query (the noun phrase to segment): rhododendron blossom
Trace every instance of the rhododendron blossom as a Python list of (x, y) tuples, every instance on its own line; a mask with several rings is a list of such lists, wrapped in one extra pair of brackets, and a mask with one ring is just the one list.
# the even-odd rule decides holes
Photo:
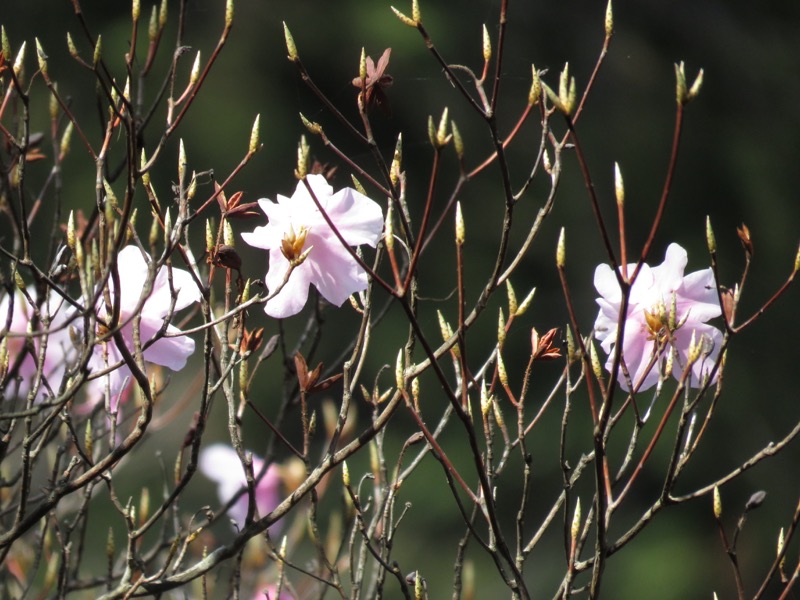
[[(314, 285), (329, 303), (339, 306), (352, 294), (366, 289), (368, 281), (366, 272), (351, 255), (334, 232), (315, 203), (305, 184), (301, 180), (291, 198), (278, 195), (276, 203), (266, 199), (259, 200), (259, 204), (269, 220), (266, 226), (257, 227), (253, 232), (241, 234), (248, 244), (269, 251), (269, 267), (265, 280), (270, 294), (281, 287), (293, 263), (295, 267), (281, 291), (265, 305), (266, 314), (276, 318), (285, 318), (300, 312), (307, 301), (309, 285)], [(377, 203), (352, 188), (345, 188), (335, 193), (322, 175), (308, 175), (307, 180), (321, 206), (348, 245), (355, 246), (366, 244), (374, 247), (380, 238), (383, 225), (382, 210)], [(305, 259), (297, 264), (304, 253)]]
[[(168, 337), (156, 337), (164, 326), (165, 319), (171, 318), (171, 310), (178, 311), (200, 300), (201, 292), (188, 271), (172, 267), (171, 272), (172, 286), (167, 266), (160, 268), (154, 279), (150, 293), (142, 304), (142, 298), (148, 277), (150, 257), (135, 246), (126, 246), (118, 255), (120, 323), (122, 324), (121, 333), (129, 352), (134, 355), (134, 316), (139, 316), (140, 339), (145, 360), (177, 371), (184, 367), (187, 359), (194, 351), (195, 343), (190, 337), (181, 335), (177, 327), (167, 323), (165, 331)], [(123, 357), (113, 336), (96, 344), (88, 366), (94, 371), (103, 370), (121, 362)], [(109, 383), (111, 395), (118, 395), (132, 375), (129, 368), (124, 364), (100, 380), (105, 391), (105, 384)], [(112, 311), (101, 297), (98, 304), (98, 315), (100, 319), (109, 320)], [(108, 280), (113, 303), (116, 295), (113, 280)], [(103, 327), (98, 325), (98, 335), (104, 334)], [(173, 289), (175, 297), (174, 309), (172, 306)]]
[[(12, 376), (8, 377), (3, 393), (5, 397), (15, 396), (23, 398), (29, 394), (37, 372), (43, 342), (45, 342), (42, 370), (42, 378), (36, 392), (37, 399), (57, 394), (68, 364), (76, 358), (77, 351), (70, 337), (67, 325), (67, 309), (63, 306), (64, 300), (54, 292), (50, 292), (48, 300), (39, 307), (41, 317), (49, 319), (49, 327), (45, 328), (41, 321), (33, 327), (35, 312), (34, 308), (22, 292), (16, 292), (13, 296), (5, 295), (0, 302), (0, 339), (4, 340), (8, 359), (8, 370), (16, 369)], [(37, 295), (35, 289), (28, 289), (28, 295), (33, 303), (37, 303)], [(25, 335), (30, 332), (33, 346), (27, 350)]]
[[(653, 268), (644, 263), (631, 289), (622, 345), (622, 356), (633, 383), (641, 392), (656, 384), (672, 352), (672, 374), (679, 379), (688, 363), (690, 345), (693, 339), (705, 350), (694, 364), (688, 383), (694, 387), (699, 387), (712, 368), (718, 356), (723, 334), (716, 328), (705, 322), (721, 315), (714, 274), (710, 268), (684, 275), (688, 253), (680, 246), (673, 243), (667, 249), (664, 262)], [(601, 264), (595, 269), (594, 284), (601, 297), (597, 299), (600, 309), (595, 324), (595, 334), (605, 352), (609, 354), (605, 369), (612, 368), (622, 294), (616, 275), (609, 265)], [(620, 369), (619, 383), (628, 392), (629, 387)], [(635, 264), (627, 267), (628, 274), (634, 273)]]
[[(200, 452), (199, 467), (205, 476), (217, 483), (220, 502), (225, 505), (241, 490), (247, 487), (244, 469), (237, 453), (232, 447), (219, 443), (205, 448)], [(255, 498), (258, 515), (262, 517), (270, 513), (280, 502), (280, 488), (281, 480), (279, 467), (273, 464), (269, 465), (260, 480), (257, 479), (264, 466), (264, 461), (256, 456), (252, 456), (253, 473), (257, 480), (255, 484)], [(228, 514), (241, 530), (244, 526), (248, 509), (248, 495), (245, 491), (231, 507)]]

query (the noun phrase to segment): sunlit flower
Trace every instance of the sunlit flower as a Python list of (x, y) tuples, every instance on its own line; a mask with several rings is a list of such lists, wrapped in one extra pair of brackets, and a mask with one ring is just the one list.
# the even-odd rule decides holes
[[(0, 302), (0, 340), (4, 340), (8, 363), (9, 375), (3, 395), (7, 397), (15, 396), (22, 398), (26, 397), (30, 391), (36, 375), (43, 342), (46, 343), (43, 359), (42, 376), (35, 398), (40, 399), (57, 395), (67, 366), (76, 358), (77, 351), (70, 337), (67, 325), (67, 308), (63, 306), (64, 300), (53, 292), (49, 292), (47, 301), (39, 307), (42, 318), (49, 317), (50, 324), (46, 335), (41, 321), (33, 327), (35, 312), (34, 307), (22, 293), (18, 291), (11, 295), (5, 295)], [(37, 303), (37, 295), (34, 289), (28, 289), (28, 294), (33, 302)], [(30, 327), (32, 346), (26, 350), (26, 337)]]
[[(178, 311), (200, 300), (201, 292), (188, 271), (172, 267), (171, 271), (172, 287), (170, 287), (168, 267), (162, 267), (155, 276), (150, 294), (141, 302), (148, 276), (150, 257), (135, 246), (127, 246), (118, 253), (118, 267), (120, 286), (119, 294), (121, 333), (128, 351), (134, 354), (134, 315), (140, 316), (140, 338), (143, 350), (143, 357), (146, 361), (167, 367), (174, 371), (182, 369), (195, 347), (194, 341), (188, 336), (156, 337), (164, 326), (165, 319), (171, 318), (173, 291), (175, 295), (174, 311)], [(115, 341), (112, 337), (96, 344), (89, 366), (94, 371), (103, 370), (120, 362), (123, 357)], [(124, 364), (107, 375), (111, 395), (115, 396), (121, 391), (131, 376), (130, 369)], [(112, 311), (101, 297), (97, 315), (102, 319), (108, 319)], [(177, 327), (167, 323), (165, 331), (169, 336), (181, 333)], [(114, 283), (110, 279), (111, 301), (115, 301)], [(105, 391), (106, 378), (100, 378), (100, 383)], [(104, 334), (103, 327), (98, 326), (98, 334)]]
[[(199, 468), (204, 475), (217, 483), (219, 500), (222, 504), (226, 504), (241, 490), (246, 488), (245, 472), (237, 453), (232, 447), (219, 443), (206, 447), (201, 451), (199, 459)], [(280, 502), (280, 468), (271, 463), (261, 478), (255, 485), (255, 498), (258, 515), (262, 517), (270, 513)], [(244, 526), (248, 508), (248, 495), (245, 491), (231, 507), (228, 514), (241, 530)], [(260, 457), (252, 456), (253, 473), (257, 479), (265, 464)]]
[[(269, 268), (265, 280), (270, 293), (282, 286), (292, 263), (296, 265), (287, 282), (280, 292), (265, 305), (266, 314), (276, 318), (285, 318), (300, 312), (307, 301), (309, 285), (314, 285), (328, 302), (339, 307), (351, 294), (366, 289), (368, 281), (366, 273), (342, 244), (317, 207), (302, 180), (291, 198), (278, 195), (276, 203), (262, 198), (258, 203), (268, 218), (267, 225), (256, 228), (253, 232), (242, 234), (243, 239), (252, 246), (269, 250)], [(355, 246), (366, 244), (374, 247), (380, 238), (383, 224), (382, 210), (378, 204), (352, 188), (345, 188), (335, 193), (322, 175), (308, 175), (307, 180), (320, 204), (348, 245)]]
[[(709, 353), (702, 356), (693, 365), (689, 385), (698, 388), (717, 360), (722, 339), (722, 332), (705, 322), (721, 315), (714, 275), (710, 268), (684, 275), (687, 259), (687, 252), (678, 244), (672, 244), (667, 248), (664, 263), (652, 268), (644, 263), (630, 291), (630, 299), (622, 344), (622, 356), (634, 386), (643, 391), (656, 384), (667, 363), (669, 355), (673, 352), (672, 373), (676, 378), (680, 377), (687, 363), (692, 337)], [(595, 323), (595, 334), (603, 349), (609, 356), (605, 367), (610, 370), (613, 362), (613, 352), (617, 339), (617, 326), (622, 295), (615, 273), (608, 264), (600, 264), (595, 271), (594, 284), (601, 297), (597, 299), (600, 310)], [(624, 390), (630, 389), (620, 370), (619, 381)], [(628, 273), (632, 275), (635, 265), (627, 265)]]

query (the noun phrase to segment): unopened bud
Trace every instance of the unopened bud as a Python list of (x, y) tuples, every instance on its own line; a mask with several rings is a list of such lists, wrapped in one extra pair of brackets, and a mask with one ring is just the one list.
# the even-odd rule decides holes
[(497, 361), (498, 377), (505, 388), (508, 384), (508, 377), (505, 365), (500, 351), (498, 348), (497, 357)]
[(71, 147), (71, 143), (72, 137), (74, 130), (74, 125), (72, 121), (68, 121), (61, 138), (59, 150), (59, 156), (62, 160), (69, 152)]
[(502, 307), (499, 307), (499, 313), (497, 335), (498, 347), (502, 348), (506, 338), (506, 334), (505, 327), (506, 325)]
[(716, 485), (713, 490), (713, 513), (716, 519), (719, 520), (722, 514), (722, 505), (720, 492), (718, 487)]
[(48, 74), (47, 65), (47, 56), (44, 51), (38, 38), (35, 38), (38, 65), (41, 72), (46, 79)]
[(10, 61), (11, 57), (11, 51), (10, 44), (5, 27), (0, 25), (0, 52), (2, 56), (5, 61)]
[(290, 32), (284, 20), (283, 24), (285, 40), (287, 48), (288, 55), (289, 61), (296, 62), (299, 58), (296, 46), (293, 37)]
[(780, 561), (779, 565), (782, 571), (785, 564), (786, 559), (784, 554), (785, 542), (785, 534), (784, 529), (785, 528), (781, 527), (778, 538), (777, 547), (777, 556), (780, 557)]
[(537, 288), (533, 287), (530, 291), (519, 306), (518, 310), (513, 314), (517, 317), (523, 315), (527, 311), (531, 304), (535, 294)]
[(576, 540), (580, 532), (580, 527), (582, 515), (581, 514), (581, 507), (580, 498), (576, 498), (576, 504), (571, 525), (570, 535), (572, 540)]
[(135, 22), (139, 20), (140, 14), (140, 0), (132, 0), (132, 20)]
[(305, 136), (301, 136), (298, 146), (297, 157), (297, 167), (295, 171), (295, 176), (299, 181), (305, 178), (307, 174), (309, 155), (310, 150), (306, 140)]
[(68, 51), (70, 55), (74, 58), (78, 58), (78, 51), (74, 43), (74, 41), (70, 33), (67, 31), (67, 41)]
[(800, 247), (798, 247), (798, 250), (796, 254), (793, 268), (793, 272), (796, 273), (800, 270)]
[(350, 487), (350, 479), (349, 468), (346, 461), (342, 461), (342, 475), (343, 483), (345, 487)]
[(497, 398), (492, 397), (491, 406), (497, 423), (502, 429), (505, 424), (503, 415), (500, 407), (496, 399)]
[(227, 0), (226, 4), (225, 17), (225, 25), (226, 29), (232, 28), (234, 13), (234, 0)]
[(158, 34), (158, 20), (157, 7), (154, 5), (152, 8), (148, 26), (148, 33), (150, 43), (154, 42)]
[(189, 86), (194, 86), (197, 82), (199, 78), (200, 73), (201, 59), (201, 53), (202, 52), (198, 51), (195, 58), (190, 74), (189, 82)]
[(464, 244), (465, 238), (465, 227), (460, 201), (456, 203), (456, 225), (455, 229), (456, 233), (456, 244), (460, 246)]
[(557, 244), (557, 254), (556, 258), (557, 262), (557, 267), (562, 270), (565, 266), (565, 230), (562, 226), (559, 236)]
[(408, 26), (417, 28), (417, 23), (413, 19), (408, 17), (393, 6), (390, 6), (391, 9), (401, 22)]
[(448, 124), (448, 119), (449, 111), (447, 107), (445, 107), (442, 114), (436, 133), (436, 146), (440, 148), (445, 146), (453, 136), (447, 134)]
[(354, 176), (356, 175), (351, 174), (351, 180), (353, 183), (355, 190), (362, 194), (366, 196), (367, 194), (365, 189), (358, 179)]
[(225, 220), (223, 224), (223, 243), (227, 246), (233, 248), (235, 245), (235, 237), (231, 226), (229, 221)]
[(163, 30), (167, 22), (168, 13), (168, 9), (167, 0), (162, 0), (162, 1), (159, 7), (158, 21), (158, 25), (159, 31)]
[(623, 206), (625, 197), (624, 184), (620, 169), (618, 163), (615, 162), (614, 168), (615, 168), (614, 178), (615, 192), (617, 204), (620, 206)]
[(464, 153), (464, 149), (463, 140), (460, 133), (460, 130), (458, 129), (455, 121), (451, 121), (451, 133), (453, 141), (456, 154), (459, 159), (463, 159)]
[(518, 304), (516, 296), (515, 291), (510, 281), (510, 279), (506, 279), (506, 289), (507, 293), (508, 305), (509, 316), (517, 316)]
[(698, 73), (687, 94), (686, 99), (687, 103), (692, 101), (698, 96), (703, 84), (703, 80), (704, 72), (701, 68)]
[(710, 216), (707, 216), (706, 221), (706, 236), (707, 246), (710, 254), (715, 254), (717, 249), (715, 237), (711, 223)]
[(605, 33), (606, 38), (612, 38), (614, 28), (613, 17), (612, 0), (608, 0), (606, 9), (604, 25)]
[(443, 316), (442, 312), (437, 310), (438, 321), (441, 335), (442, 335), (443, 341), (447, 341), (453, 336), (453, 332), (451, 327), (446, 321)]
[(102, 36), (98, 35), (94, 50), (93, 57), (93, 63), (95, 66), (99, 63), (102, 56)]
[(359, 65), (359, 77), (362, 81), (366, 81), (367, 75), (366, 56), (364, 47), (362, 47), (360, 56)]
[(528, 104), (532, 106), (537, 104), (540, 100), (542, 92), (542, 85), (537, 68), (532, 64), (532, 82), (528, 97)]
[(684, 63), (680, 62), (675, 64), (676, 84), (676, 100), (679, 105), (684, 105), (687, 101), (686, 97), (687, 91)]
[(149, 487), (143, 487), (141, 491), (140, 501), (139, 508), (139, 514), (140, 524), (146, 521), (149, 515), (150, 502)]
[(251, 132), (249, 143), (249, 153), (252, 154), (256, 152), (261, 148), (260, 135), (260, 114), (257, 114), (252, 127)]
[(595, 376), (598, 380), (602, 378), (602, 369), (598, 353), (597, 352), (595, 344), (593, 340), (589, 341), (590, 351), (590, 360), (593, 372)]
[(421, 22), (421, 15), (419, 5), (419, 0), (412, 0), (412, 18), (416, 24)]
[(74, 252), (75, 250), (76, 241), (75, 222), (74, 213), (71, 209), (68, 219), (67, 228), (67, 243), (69, 248)]
[(397, 357), (395, 369), (395, 379), (396, 387), (400, 390), (404, 389), (404, 378), (403, 355), (403, 349), (400, 350)]
[(487, 63), (491, 58), (492, 52), (491, 41), (488, 30), (485, 23), (482, 28), (482, 42), (483, 58)]
[(93, 454), (93, 441), (92, 424), (91, 419), (87, 419), (84, 438), (85, 451), (90, 460), (92, 460)]

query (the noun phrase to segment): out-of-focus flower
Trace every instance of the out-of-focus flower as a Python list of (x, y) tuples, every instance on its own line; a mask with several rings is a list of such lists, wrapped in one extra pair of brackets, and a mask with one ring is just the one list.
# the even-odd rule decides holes
[[(35, 314), (34, 308), (23, 294), (17, 290), (13, 296), (5, 295), (0, 302), (0, 340), (5, 340), (9, 373), (16, 367), (14, 378), (8, 377), (3, 395), (7, 397), (13, 396), (24, 397), (30, 392), (37, 370), (37, 365), (43, 342), (46, 336), (46, 345), (43, 359), (42, 378), (35, 397), (39, 399), (57, 394), (68, 364), (75, 359), (77, 352), (66, 326), (68, 318), (63, 299), (52, 292), (38, 310), (50, 319), (49, 333), (44, 334), (42, 322), (31, 329), (33, 348), (26, 351), (26, 334)], [(34, 289), (29, 289), (28, 294), (33, 302), (37, 303), (37, 295)]]
[[(671, 352), (674, 352), (672, 373), (676, 378), (680, 377), (687, 363), (692, 337), (708, 352), (707, 356), (702, 355), (693, 365), (689, 385), (698, 388), (717, 360), (722, 339), (722, 332), (705, 322), (721, 315), (714, 276), (710, 268), (684, 275), (688, 253), (680, 246), (673, 243), (667, 249), (664, 262), (655, 268), (643, 265), (631, 289), (622, 347), (622, 355), (633, 383), (641, 392), (656, 384)], [(597, 299), (600, 310), (595, 323), (595, 334), (605, 352), (610, 354), (605, 367), (610, 370), (613, 360), (613, 351), (617, 338), (617, 326), (622, 295), (615, 273), (608, 264), (600, 264), (595, 271), (594, 284), (601, 297)], [(620, 372), (619, 381), (622, 388), (628, 392), (628, 385)], [(636, 265), (627, 265), (628, 274), (632, 273)]]
[[(247, 487), (244, 469), (236, 452), (232, 447), (219, 443), (207, 447), (202, 450), (199, 457), (199, 467), (205, 476), (217, 483), (220, 502), (225, 505), (235, 494)], [(270, 513), (280, 502), (280, 470), (278, 466), (270, 464), (261, 479), (255, 483), (255, 497), (258, 514), (262, 517)], [(245, 491), (231, 507), (228, 513), (239, 529), (243, 529), (248, 509), (248, 495)], [(260, 457), (252, 456), (253, 474), (257, 478), (265, 463)], [(270, 529), (274, 532), (275, 526)]]
[[(266, 314), (276, 318), (285, 318), (300, 312), (307, 300), (309, 287), (312, 283), (329, 303), (339, 306), (352, 294), (367, 288), (367, 274), (344, 247), (317, 207), (305, 185), (301, 180), (291, 198), (278, 195), (276, 203), (262, 198), (258, 203), (268, 218), (267, 225), (256, 228), (252, 233), (242, 233), (243, 239), (252, 246), (270, 250), (269, 269), (265, 279), (269, 292), (280, 288), (292, 264), (294, 269), (282, 290), (265, 305)], [(345, 241), (352, 246), (367, 244), (374, 247), (380, 238), (383, 224), (382, 210), (378, 204), (352, 188), (345, 188), (335, 193), (322, 175), (308, 175), (307, 180), (320, 204)]]
[[(173, 311), (178, 311), (200, 300), (201, 293), (188, 271), (172, 267), (171, 271), (172, 287), (171, 289), (167, 267), (162, 267), (155, 276), (150, 294), (141, 302), (148, 276), (150, 257), (135, 246), (127, 246), (118, 253), (118, 268), (120, 285), (119, 296), (121, 333), (129, 352), (134, 353), (134, 315), (140, 316), (140, 336), (144, 360), (169, 368), (174, 371), (182, 369), (195, 347), (194, 341), (187, 336), (155, 338), (171, 315), (173, 289), (176, 297)], [(103, 370), (120, 362), (123, 356), (112, 337), (96, 344), (88, 366), (94, 371)], [(104, 377), (98, 380), (105, 391), (105, 383), (109, 384), (111, 394), (115, 396), (122, 390), (131, 375), (130, 369), (124, 364)], [(109, 319), (112, 311), (101, 297), (98, 306), (99, 319)], [(168, 335), (180, 334), (180, 329), (168, 323), (165, 330)], [(117, 295), (113, 281), (109, 280), (112, 303)], [(97, 334), (104, 333), (101, 326)]]

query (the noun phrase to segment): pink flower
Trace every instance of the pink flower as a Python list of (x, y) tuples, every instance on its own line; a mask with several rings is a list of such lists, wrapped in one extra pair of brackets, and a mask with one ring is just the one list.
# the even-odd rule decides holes
[(296, 600), (284, 587), (281, 592), (279, 597), (276, 593), (277, 587), (273, 584), (269, 584), (257, 590), (253, 597), (253, 600)]
[[(172, 288), (170, 286), (167, 267), (162, 267), (155, 276), (151, 291), (137, 313), (148, 276), (150, 257), (136, 246), (127, 246), (118, 253), (118, 267), (120, 286), (119, 295), (120, 311), (119, 322), (123, 324), (121, 333), (129, 352), (134, 353), (133, 317), (136, 313), (140, 316), (140, 335), (144, 360), (178, 371), (183, 368), (195, 347), (194, 341), (187, 336), (163, 337), (153, 340), (162, 328), (165, 320), (171, 318), (172, 289), (176, 296), (174, 310), (178, 311), (200, 300), (201, 293), (192, 277), (187, 271), (176, 268), (171, 268)], [(106, 369), (122, 360), (122, 355), (113, 337), (96, 344), (89, 366), (94, 371)], [(130, 369), (124, 364), (107, 375), (112, 395), (117, 395), (131, 377)], [(111, 311), (102, 298), (98, 304), (98, 316), (102, 319), (110, 319)], [(169, 323), (165, 329), (168, 335), (180, 334), (180, 330)], [(110, 281), (113, 303), (115, 294), (114, 283)], [(105, 391), (105, 381), (100, 379), (102, 383)]]
[[(245, 472), (237, 453), (232, 447), (219, 443), (204, 448), (200, 453), (199, 466), (204, 475), (218, 484), (218, 495), (221, 503), (225, 504), (232, 499), (235, 494), (246, 487)], [(262, 477), (255, 483), (255, 498), (258, 515), (262, 517), (270, 513), (280, 502), (280, 468), (271, 463)], [(244, 526), (248, 507), (248, 495), (245, 491), (231, 507), (228, 513), (241, 530)], [(260, 457), (252, 456), (253, 475), (257, 478), (263, 467), (264, 463)]]
[[(290, 267), (290, 261), (308, 252), (304, 261), (296, 267), (280, 292), (265, 305), (266, 314), (276, 318), (283, 318), (299, 313), (307, 301), (309, 285), (313, 284), (328, 302), (339, 307), (351, 294), (367, 289), (367, 274), (344, 247), (317, 207), (302, 180), (292, 197), (278, 196), (277, 202), (261, 199), (259, 205), (269, 219), (267, 225), (257, 228), (251, 233), (242, 234), (243, 239), (252, 246), (270, 250), (269, 268), (265, 280), (270, 293), (280, 287)], [(374, 247), (380, 238), (383, 224), (383, 215), (379, 205), (353, 188), (345, 188), (335, 193), (322, 175), (308, 175), (307, 180), (324, 210), (346, 242), (352, 246), (367, 244)]]
[[(680, 377), (688, 361), (689, 348), (693, 337), (709, 353), (701, 355), (693, 366), (689, 384), (698, 388), (716, 363), (722, 339), (722, 332), (705, 322), (721, 315), (714, 276), (710, 268), (684, 275), (688, 253), (674, 242), (667, 249), (664, 262), (655, 268), (643, 265), (631, 289), (622, 347), (622, 356), (634, 385), (641, 391), (649, 388), (656, 384), (666, 365), (669, 353), (674, 351), (672, 373), (676, 378)], [(595, 335), (609, 356), (605, 368), (610, 370), (613, 362), (613, 352), (617, 339), (617, 326), (622, 295), (615, 273), (607, 264), (600, 264), (595, 271), (594, 284), (601, 297), (596, 300), (601, 309), (595, 322)], [(628, 386), (620, 370), (619, 381), (622, 388), (628, 392)], [(635, 265), (628, 265), (628, 273), (632, 275)], [(657, 353), (657, 358), (649, 370), (650, 363)]]
[[(50, 318), (49, 331), (45, 336), (41, 332), (45, 329), (40, 321), (33, 329), (33, 354), (29, 351), (25, 351), (26, 342), (24, 337), (35, 314), (34, 308), (21, 292), (16, 292), (13, 296), (7, 295), (0, 300), (0, 340), (5, 338), (8, 355), (8, 366), (10, 370), (20, 361), (14, 380), (9, 379), (3, 392), (6, 397), (13, 395), (22, 398), (26, 397), (30, 391), (36, 374), (42, 343), (46, 340), (42, 378), (36, 394), (37, 399), (53, 396), (58, 393), (68, 364), (76, 358), (77, 352), (68, 332), (66, 310), (63, 299), (55, 293), (51, 291), (39, 310), (43, 318), (46, 314)], [(36, 304), (37, 296), (35, 289), (29, 288), (28, 293), (32, 301)]]

